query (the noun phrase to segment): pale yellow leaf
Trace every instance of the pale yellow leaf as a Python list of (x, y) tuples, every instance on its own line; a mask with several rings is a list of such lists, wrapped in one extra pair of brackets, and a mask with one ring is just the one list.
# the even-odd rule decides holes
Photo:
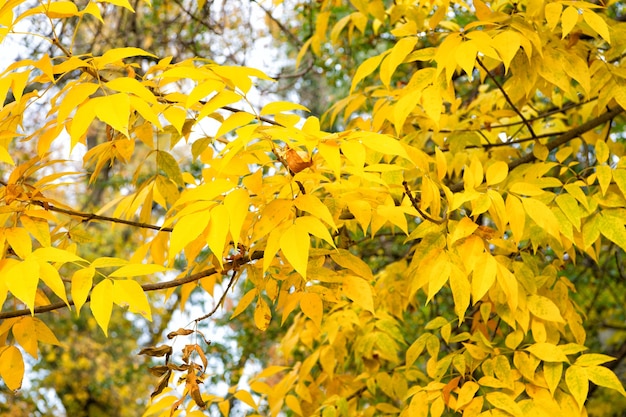
[(94, 113), (102, 122), (107, 124), (117, 131), (129, 138), (128, 128), (130, 115), (130, 100), (127, 94), (121, 93), (114, 94), (102, 97), (97, 97), (90, 100)]
[(350, 269), (351, 271), (365, 279), (366, 281), (370, 281), (375, 280), (369, 265), (360, 258), (354, 255), (346, 249), (339, 249), (336, 251), (331, 253), (331, 259), (340, 266), (344, 268)]
[(558, 239), (560, 239), (559, 224), (558, 220), (554, 214), (548, 206), (539, 200), (531, 198), (523, 198), (522, 202), (524, 209), (528, 215), (535, 223), (549, 234)]
[(365, 78), (373, 72), (380, 64), (382, 60), (389, 52), (385, 52), (381, 54), (367, 59), (358, 67), (356, 72), (352, 80), (350, 91), (352, 93), (359, 82)]
[(300, 104), (284, 101), (273, 102), (269, 103), (262, 108), (259, 114), (263, 116), (268, 115), (275, 114), (287, 111), (299, 110), (303, 111), (310, 112), (310, 110), (304, 106)]
[(579, 410), (583, 408), (586, 401), (589, 388), (589, 381), (585, 369), (576, 365), (572, 365), (565, 371), (565, 381), (570, 392), (578, 404)]
[(388, 87), (392, 77), (397, 68), (412, 51), (417, 43), (417, 37), (405, 37), (398, 40), (391, 50), (389, 54), (382, 63), (380, 70), (380, 78), (384, 85)]
[(612, 389), (617, 391), (624, 396), (626, 396), (626, 390), (625, 392), (622, 382), (618, 378), (616, 374), (611, 370), (603, 366), (596, 366), (598, 365), (585, 368), (585, 372), (588, 379), (593, 383), (600, 386)]
[(26, 260), (16, 263), (9, 267), (6, 277), (4, 280), (7, 288), (13, 295), (24, 303), (32, 312), (34, 311), (36, 294), (40, 273), (39, 263), (32, 257), (28, 257)]
[(66, 249), (62, 249), (54, 247), (44, 247), (36, 249), (32, 254), (34, 258), (47, 262), (52, 262), (61, 264), (69, 262), (73, 263), (80, 262), (86, 262), (86, 260), (78, 256), (74, 253)]
[(508, 174), (508, 165), (503, 161), (497, 161), (490, 165), (489, 165), (486, 171), (486, 181), (487, 185), (491, 186), (499, 183), (505, 180)]
[(327, 228), (318, 218), (310, 216), (303, 216), (297, 218), (295, 222), (302, 229), (307, 231), (311, 235), (315, 236), (324, 240), (330, 244), (331, 246), (336, 247), (333, 240), (331, 235)]
[(566, 356), (561, 349), (557, 346), (553, 344), (543, 342), (545, 343), (536, 343), (525, 349), (530, 352), (539, 359), (543, 361), (550, 362), (565, 362), (570, 363)]
[[(103, 68), (107, 65), (128, 57), (145, 56), (156, 58), (156, 56), (142, 49), (134, 47), (124, 47), (120, 48), (111, 49), (106, 52), (100, 57), (94, 59), (98, 68)], [(122, 2), (128, 4), (128, 0), (114, 0), (117, 2)]]
[(234, 245), (236, 248), (240, 238), (241, 231), (249, 211), (250, 201), (250, 196), (247, 190), (242, 188), (237, 188), (227, 194), (224, 200), (224, 205), (226, 208), (229, 215), (229, 225), (231, 237)]
[(494, 391), (496, 392), (490, 392), (485, 395), (486, 400), (498, 409), (505, 411), (510, 414), (516, 417), (524, 417), (524, 415), (518, 404), (514, 400), (511, 396), (506, 394), (502, 392)]
[(254, 300), (258, 293), (257, 289), (251, 289), (238, 301), (237, 305), (230, 318), (232, 319), (241, 314), (250, 304)]
[(483, 252), (477, 260), (472, 277), (472, 298), (474, 305), (484, 296), (494, 283), (496, 279), (497, 267), (497, 262), (491, 254), (487, 252)]

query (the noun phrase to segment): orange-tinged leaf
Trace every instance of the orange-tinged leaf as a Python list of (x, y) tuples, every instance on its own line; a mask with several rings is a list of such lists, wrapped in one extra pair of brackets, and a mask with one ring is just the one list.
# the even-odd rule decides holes
[(294, 201), (295, 206), (299, 209), (305, 211), (322, 220), (325, 222), (335, 230), (338, 230), (333, 220), (333, 218), (327, 206), (322, 203), (317, 197), (311, 194), (300, 194)]
[(304, 315), (311, 319), (318, 329), (321, 329), (321, 325), (323, 314), (323, 303), (321, 298), (318, 294), (314, 293), (303, 293), (300, 299), (300, 306)]
[(15, 391), (20, 389), (24, 373), (24, 362), (20, 350), (14, 346), (6, 346), (0, 348), (0, 375), (9, 390)]
[(241, 314), (250, 304), (254, 300), (258, 293), (257, 289), (251, 289), (238, 301), (237, 305), (230, 318), (232, 319)]
[(374, 306), (372, 289), (369, 283), (364, 279), (360, 277), (349, 275), (342, 277), (342, 293), (360, 307), (374, 314)]
[(588, 380), (585, 368), (580, 367), (576, 365), (572, 365), (565, 371), (565, 381), (570, 392), (578, 404), (579, 409), (582, 409), (587, 398), (589, 386), (589, 380)]
[(164, 272), (169, 269), (161, 265), (151, 264), (127, 264), (118, 269), (110, 274), (109, 277), (130, 277), (148, 275), (160, 272)]
[(272, 316), (271, 311), (268, 305), (263, 298), (259, 297), (257, 301), (254, 313), (254, 322), (258, 329), (265, 331), (269, 326), (270, 321)]
[(109, 279), (105, 279), (96, 285), (91, 292), (90, 307), (96, 321), (105, 334), (108, 337), (108, 326), (112, 312), (113, 300), (113, 282)]
[(308, 232), (302, 224), (296, 223), (286, 229), (280, 239), (280, 248), (286, 259), (305, 280), (306, 276), (308, 261), (310, 244), (310, 240)]
[(95, 115), (102, 121), (121, 133), (128, 138), (129, 138), (128, 128), (130, 115), (130, 100), (127, 94), (122, 93), (119, 93), (106, 96), (93, 98), (90, 102), (93, 107)]
[(527, 300), (527, 305), (530, 312), (535, 316), (541, 319), (554, 322), (565, 323), (556, 304), (553, 301), (546, 297), (538, 295), (530, 295)]
[(35, 301), (40, 272), (39, 262), (29, 256), (26, 260), (16, 263), (8, 269), (5, 283), (8, 289), (14, 296), (20, 300), (33, 312), (35, 305)]
[(95, 268), (91, 267), (81, 269), (74, 272), (71, 282), (71, 295), (76, 307), (77, 316), (80, 312), (81, 308), (86, 301), (93, 283), (93, 277), (95, 273)]
[(225, 206), (220, 204), (214, 207), (211, 211), (211, 219), (206, 239), (210, 249), (217, 258), (220, 265), (222, 265), (224, 252), (227, 242), (228, 235), (230, 227), (228, 210)]
[(123, 307), (128, 305), (130, 312), (139, 314), (150, 321), (152, 320), (150, 304), (144, 291), (141, 287), (139, 283), (133, 280), (115, 280), (113, 283), (113, 291), (112, 298), (114, 303)]
[(32, 243), (31, 238), (29, 234), (26, 229), (17, 227), (12, 227), (4, 230), (5, 235), (7, 240), (11, 246), (13, 250), (20, 258), (25, 259), (32, 251)]

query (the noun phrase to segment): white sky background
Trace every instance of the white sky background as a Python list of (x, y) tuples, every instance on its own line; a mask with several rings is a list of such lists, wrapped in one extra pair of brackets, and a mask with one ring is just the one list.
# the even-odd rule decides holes
[[(248, 50), (246, 56), (246, 65), (263, 71), (270, 76), (278, 74), (281, 68), (291, 61), (284, 57), (283, 51), (277, 49), (270, 37), (257, 38), (254, 47)], [(30, 51), (23, 48), (17, 35), (8, 35), (0, 45), (0, 73), (18, 58), (28, 57)], [(79, 163), (86, 151), (85, 145), (79, 144), (70, 152), (68, 135), (64, 132), (53, 143), (57, 148), (58, 158), (68, 158)], [(178, 308), (174, 314), (166, 333), (188, 325), (196, 318), (206, 313), (200, 306), (195, 306), (182, 314)], [(261, 95), (254, 87), (246, 97), (258, 112), (266, 104), (279, 98), (272, 95)], [(231, 330), (215, 328), (210, 319), (202, 323), (202, 331), (209, 340), (224, 342), (225, 331)], [(252, 23), (257, 23), (259, 28), (266, 27), (265, 14), (257, 5), (252, 4)], [(248, 377), (257, 370), (251, 369), (249, 363), (239, 385), (239, 389), (246, 389)], [(207, 122), (201, 124), (202, 134), (213, 133), (217, 130), (217, 125), (212, 126)], [(281, 15), (281, 8), (273, 8), (272, 3), (259, 1), (267, 8), (271, 9), (278, 19)], [(216, 288), (215, 299), (211, 302), (205, 303), (210, 307), (218, 301), (223, 292)], [(187, 342), (183, 337), (174, 345), (174, 349), (180, 350)], [(29, 30), (26, 19), (15, 30), (26, 32)], [(228, 388), (225, 384), (220, 388), (221, 394), (225, 395)], [(27, 379), (25, 377), (23, 390), (29, 390)], [(214, 393), (216, 387), (211, 387), (210, 391)], [(229, 281), (225, 276), (224, 286)], [(163, 343), (168, 343), (167, 339), (163, 339)], [(27, 372), (33, 372), (27, 368)]]

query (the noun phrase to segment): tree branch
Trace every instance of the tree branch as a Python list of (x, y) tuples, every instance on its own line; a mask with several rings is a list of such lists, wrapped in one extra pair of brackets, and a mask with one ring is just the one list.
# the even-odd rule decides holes
[[(212, 275), (216, 273), (221, 272), (215, 268), (211, 268), (188, 276), (167, 281), (140, 285), (144, 292), (155, 291), (170, 288), (177, 287), (187, 283), (193, 282)], [(35, 307), (33, 312), (29, 309), (23, 309), (4, 312), (0, 312), (0, 320), (34, 314), (39, 314), (56, 310), (74, 305), (74, 301), (70, 299), (67, 304), (62, 301), (43, 306)], [(254, 251), (251, 255), (225, 263), (223, 271), (233, 270), (254, 260), (261, 259), (265, 253), (261, 251)], [(90, 296), (88, 296), (86, 302), (90, 302)]]
[[(597, 117), (575, 127), (559, 136), (553, 141), (546, 144), (548, 151), (551, 151), (579, 136), (584, 133), (597, 127), (607, 122), (623, 112), (625, 110), (618, 106), (612, 109), (611, 109)], [(508, 164), (509, 171), (523, 164), (534, 161), (536, 157), (533, 153), (529, 153), (519, 158), (511, 161)], [(450, 191), (454, 192), (458, 192), (462, 190), (464, 186), (464, 182), (462, 180), (450, 186)]]
[(486, 71), (488, 77), (495, 83), (497, 87), (501, 92), (507, 102), (515, 112), (519, 116), (533, 138), (536, 138), (536, 135), (531, 125), (521, 112), (513, 102), (506, 92), (503, 87), (496, 78), (487, 68), (478, 57), (476, 60), (481, 68)]

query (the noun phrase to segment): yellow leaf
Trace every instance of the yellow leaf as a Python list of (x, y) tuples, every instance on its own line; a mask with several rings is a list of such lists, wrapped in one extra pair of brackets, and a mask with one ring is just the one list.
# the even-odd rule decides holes
[(257, 295), (258, 292), (257, 289), (251, 289), (238, 301), (237, 305), (230, 318), (232, 319), (241, 314), (247, 308)]
[(543, 364), (544, 376), (548, 385), (549, 389), (553, 396), (556, 389), (562, 378), (563, 366), (563, 362), (547, 362)]
[[(407, 159), (410, 159), (405, 149), (399, 140), (389, 135), (380, 134), (372, 132), (357, 132), (351, 137), (359, 138), (362, 144), (371, 149), (377, 152), (379, 152), (385, 155), (396, 155), (401, 156)], [(344, 150), (343, 144), (341, 149)]]
[(582, 367), (589, 366), (594, 366), (604, 364), (604, 363), (614, 361), (615, 359), (614, 357), (602, 354), (595, 354), (583, 354), (577, 358), (574, 364)]
[(409, 37), (401, 38), (393, 47), (388, 55), (383, 62), (380, 69), (380, 76), (381, 80), (385, 86), (389, 87), (390, 82), (393, 74), (397, 68), (412, 51), (417, 43), (417, 37)]
[(91, 263), (91, 267), (96, 268), (100, 268), (115, 267), (127, 265), (129, 262), (128, 260), (120, 258), (108, 257), (102, 257), (96, 259)]
[(25, 259), (32, 251), (32, 245), (31, 238), (28, 232), (24, 228), (12, 227), (4, 230), (5, 235), (8, 242), (11, 246), (13, 250), (20, 258)]
[(449, 284), (451, 289), (454, 301), (454, 310), (458, 317), (460, 322), (464, 322), (465, 313), (470, 302), (471, 285), (465, 273), (463, 273), (458, 267), (452, 266), (449, 279)]
[(295, 206), (299, 209), (307, 212), (324, 221), (336, 231), (337, 229), (332, 216), (327, 206), (322, 203), (317, 197), (311, 194), (300, 194), (294, 201)]
[(285, 101), (278, 101), (276, 102), (272, 102), (264, 106), (260, 111), (260, 115), (270, 115), (279, 113), (287, 111), (298, 110), (309, 112), (311, 111), (309, 109), (302, 105)]
[(492, 44), (500, 56), (505, 67), (505, 72), (509, 69), (511, 62), (519, 50), (521, 45), (520, 35), (517, 31), (509, 30), (500, 33), (493, 38)]
[(590, 26), (590, 28), (600, 35), (607, 43), (610, 43), (610, 34), (608, 26), (605, 20), (598, 15), (592, 11), (588, 9), (583, 9), (582, 13), (584, 21)]
[(321, 329), (321, 325), (323, 314), (323, 303), (321, 298), (318, 294), (314, 293), (303, 293), (300, 299), (300, 306), (304, 315), (308, 317), (315, 325), (319, 329)]
[(502, 392), (496, 392), (490, 392), (485, 395), (486, 400), (498, 409), (503, 410), (510, 414), (516, 417), (524, 417), (524, 415), (518, 404), (514, 400), (512, 397)]
[(328, 230), (324, 224), (318, 219), (314, 217), (310, 216), (303, 216), (296, 219), (295, 223), (299, 225), (302, 229), (307, 231), (309, 234), (317, 237), (323, 239), (328, 242), (331, 246), (336, 247), (332, 238)]
[(381, 54), (367, 59), (358, 67), (351, 84), (350, 93), (352, 93), (359, 82), (365, 78), (373, 72), (380, 64), (382, 60), (389, 52), (385, 52)]
[(331, 253), (331, 259), (341, 267), (349, 269), (354, 273), (365, 279), (367, 281), (373, 281), (374, 277), (370, 268), (368, 264), (358, 257), (354, 255), (346, 249), (339, 249), (336, 251)]
[(209, 223), (210, 219), (210, 213), (207, 209), (206, 211), (201, 211), (184, 216), (178, 220), (173, 229), (170, 240), (169, 260), (171, 264), (173, 260), (180, 252), (184, 248), (202, 234)]
[(77, 316), (80, 312), (81, 308), (85, 303), (93, 283), (93, 277), (95, 273), (95, 269), (91, 267), (86, 268), (75, 271), (72, 277), (71, 284), (71, 294), (76, 308)]
[(439, 291), (448, 280), (451, 272), (451, 264), (449, 255), (447, 251), (443, 250), (439, 252), (437, 257), (430, 265), (428, 273), (428, 291), (426, 303), (428, 303)]
[(242, 126), (249, 124), (251, 121), (256, 119), (256, 116), (254, 114), (245, 112), (239, 112), (234, 114), (233, 114), (227, 119), (223, 122), (214, 136), (216, 138), (222, 137), (233, 130)]
[(246, 404), (252, 408), (258, 411), (258, 407), (252, 396), (248, 391), (242, 390), (238, 390), (234, 395), (234, 397)]
[(558, 220), (554, 214), (548, 206), (542, 202), (538, 200), (530, 198), (523, 198), (522, 202), (524, 209), (530, 218), (540, 227), (545, 231), (557, 239), (560, 239), (559, 224)]
[(39, 280), (40, 270), (39, 263), (30, 256), (26, 260), (16, 263), (8, 269), (5, 283), (8, 289), (14, 296), (20, 300), (33, 312), (35, 305), (35, 299)]
[(108, 326), (112, 312), (113, 298), (113, 282), (109, 279), (105, 279), (96, 285), (91, 292), (90, 307), (96, 321), (105, 334), (105, 336), (108, 336)]
[[(97, 68), (103, 69), (109, 64), (114, 63), (122, 59), (130, 57), (143, 56), (148, 56), (156, 59), (156, 56), (142, 49), (134, 47), (124, 47), (120, 48), (111, 49), (106, 52), (100, 57), (94, 59)], [(127, 0), (114, 0), (117, 2), (129, 4)], [(122, 4), (114, 3), (120, 5)]]
[(476, 382), (470, 381), (466, 381), (460, 389), (458, 395), (456, 405), (456, 410), (457, 410), (468, 404), (473, 400), (476, 393), (480, 387)]
[(24, 373), (24, 362), (20, 350), (14, 346), (5, 346), (0, 348), (0, 375), (9, 390), (15, 391), (20, 389)]
[(250, 198), (248, 191), (242, 188), (237, 188), (227, 194), (224, 200), (224, 204), (229, 216), (229, 224), (231, 237), (233, 241), (234, 246), (237, 247), (243, 225), (249, 212)]
[(612, 389), (617, 391), (624, 396), (626, 396), (626, 392), (621, 382), (613, 371), (603, 366), (591, 366), (584, 369), (588, 379), (593, 383), (600, 386)]
[(474, 231), (478, 228), (478, 224), (477, 224), (468, 217), (463, 217), (460, 221), (456, 222), (449, 222), (449, 228), (454, 225), (455, 226), (453, 230), (450, 230), (449, 241), (449, 245), (452, 245), (459, 240), (464, 238), (474, 233)]
[(211, 114), (224, 106), (232, 104), (241, 100), (242, 96), (236, 93), (229, 90), (223, 90), (218, 93), (214, 96), (205, 104), (203, 106), (200, 112), (197, 117), (198, 121)]
[(589, 386), (589, 380), (588, 380), (585, 368), (580, 367), (576, 365), (572, 365), (565, 371), (565, 381), (570, 392), (578, 404), (580, 410), (583, 408), (587, 398)]
[(144, 100), (154, 105), (157, 101), (153, 93), (140, 82), (134, 78), (126, 77), (119, 77), (105, 83), (105, 86), (110, 89), (123, 93), (131, 93)]
[(438, 124), (441, 116), (443, 101), (441, 94), (441, 90), (435, 86), (429, 86), (424, 89), (422, 96), (422, 106), (427, 115), (437, 124)]
[(254, 318), (255, 324), (259, 330), (265, 331), (268, 327), (272, 317), (270, 308), (264, 300), (263, 298), (259, 297), (257, 301), (254, 313)]
[(65, 286), (61, 278), (57, 269), (50, 264), (46, 262), (40, 262), (40, 277), (43, 282), (60, 298), (69, 306), (69, 300), (68, 302)]
[(497, 161), (487, 167), (486, 175), (486, 179), (487, 185), (491, 186), (499, 183), (503, 181), (507, 177), (508, 173), (508, 166), (505, 162), (501, 161)]
[(310, 241), (308, 231), (299, 223), (295, 223), (286, 229), (280, 239), (280, 248), (286, 259), (302, 277), (306, 280), (306, 275), (309, 255)]
[(372, 291), (370, 284), (363, 278), (350, 275), (342, 277), (342, 293), (360, 307), (374, 314), (374, 305)]
[(527, 306), (530, 312), (535, 316), (541, 319), (554, 322), (565, 323), (556, 304), (553, 301), (546, 297), (538, 295), (529, 295), (527, 302)]
[(555, 2), (554, 3), (550, 3), (545, 6), (545, 15), (548, 27), (552, 32), (555, 29), (560, 19), (562, 10), (562, 4)]
[(497, 262), (491, 254), (487, 252), (483, 252), (477, 260), (472, 277), (472, 300), (475, 305), (487, 292), (495, 282), (497, 270)]
[(622, 250), (626, 250), (626, 238), (625, 219), (617, 215), (612, 215), (607, 212), (603, 212), (598, 218), (598, 224), (601, 234), (619, 246)]
[(557, 346), (553, 344), (543, 342), (545, 343), (536, 343), (525, 349), (538, 358), (543, 361), (550, 362), (565, 362), (570, 363), (566, 356), (561, 349)]
[(524, 210), (524, 206), (518, 197), (509, 194), (507, 197), (505, 205), (506, 205), (506, 210), (509, 216), (508, 215), (509, 222), (514, 239), (518, 242), (524, 239), (524, 234), (526, 214)]
[(117, 131), (118, 131), (128, 138), (129, 138), (128, 126), (130, 115), (130, 100), (127, 94), (122, 93), (118, 93), (106, 96), (94, 98), (90, 101), (95, 114), (102, 122), (107, 124)]
[(562, 32), (562, 39), (564, 39), (571, 31), (577, 23), (579, 18), (579, 14), (578, 9), (572, 6), (567, 6), (562, 14), (561, 20)]
[(228, 210), (225, 206), (220, 204), (214, 207), (211, 211), (211, 218), (206, 239), (208, 246), (216, 257), (221, 267), (222, 266), (225, 247), (228, 242), (227, 240), (230, 227)]
[(69, 262), (73, 263), (78, 262), (86, 262), (86, 260), (65, 249), (62, 249), (54, 247), (45, 247), (34, 250), (32, 256), (42, 261), (48, 262), (61, 263), (61, 264)]
[(20, 221), (26, 230), (43, 246), (51, 246), (50, 232), (50, 228), (48, 222), (43, 219), (34, 218), (24, 215), (20, 216)]
[(0, 145), (0, 161), (8, 164), (13, 166), (16, 164), (15, 163), (12, 157), (8, 151), (4, 146)]
[(152, 320), (150, 304), (144, 291), (139, 284), (139, 283), (133, 280), (115, 280), (113, 283), (113, 290), (112, 299), (115, 304), (123, 307), (127, 305), (130, 312), (139, 314), (150, 321)]

